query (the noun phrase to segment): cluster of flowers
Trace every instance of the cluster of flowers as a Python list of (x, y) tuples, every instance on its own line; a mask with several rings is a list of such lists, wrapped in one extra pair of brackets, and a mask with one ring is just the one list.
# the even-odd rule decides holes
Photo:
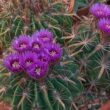
[(108, 5), (101, 3), (96, 3), (92, 5), (90, 9), (90, 13), (91, 13), (96, 17), (98, 21), (97, 25), (98, 29), (99, 29), (103, 32), (109, 35), (110, 33), (110, 7)]
[(7, 57), (4, 58), (3, 62), (6, 68), (10, 71), (16, 73), (24, 72), (30, 76), (31, 77), (35, 79), (39, 79), (45, 77), (47, 73), (50, 65), (52, 65), (58, 62), (61, 57), (62, 53), (62, 49), (61, 48), (58, 44), (53, 41), (53, 35), (49, 30), (45, 29), (42, 29), (34, 33), (31, 37), (27, 35), (21, 35), (13, 40), (12, 43), (12, 47), (14, 51), (15, 52), (10, 53)]

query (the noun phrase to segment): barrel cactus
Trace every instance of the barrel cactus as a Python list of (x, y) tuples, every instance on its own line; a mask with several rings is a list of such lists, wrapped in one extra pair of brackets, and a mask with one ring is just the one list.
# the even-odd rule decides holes
[[(102, 8), (95, 5), (91, 7), (90, 12), (95, 16), (89, 15), (87, 18), (85, 17), (76, 23), (72, 18), (72, 14), (67, 12), (66, 6), (65, 2), (58, 0), (9, 0), (8, 3), (6, 1), (1, 3), (3, 4), (2, 9), (0, 16), (1, 20), (0, 25), (0, 38), (3, 45), (3, 60), (0, 60), (0, 99), (11, 103), (13, 110), (80, 110), (84, 106), (85, 108), (84, 102), (88, 110), (92, 110), (97, 108), (97, 105), (93, 104), (94, 100), (98, 99), (97, 104), (100, 105), (101, 101), (105, 101), (107, 98), (107, 94), (110, 88), (109, 85), (109, 69), (110, 65), (109, 58), (110, 60), (109, 45), (109, 13), (104, 13), (106, 9), (109, 10), (109, 7), (104, 4), (99, 4), (105, 6), (106, 8)], [(92, 10), (99, 8), (103, 12), (92, 11)], [(101, 12), (101, 20), (99, 18)], [(103, 22), (105, 27), (103, 29)]]
[[(63, 34), (65, 33), (69, 33), (72, 25), (72, 20), (70, 16), (74, 15), (73, 14), (69, 14), (65, 8), (66, 4), (60, 0), (61, 1), (51, 0), (22, 0), (24, 1), (18, 0), (8, 0), (8, 2), (4, 1), (1, 3), (2, 9), (0, 16), (1, 20), (0, 24), (1, 32), (1, 39), (5, 45), (5, 47), (9, 46), (8, 44), (10, 43), (12, 38), (21, 34), (31, 34), (36, 31), (36, 29), (46, 28), (51, 29), (51, 30), (55, 35), (55, 39), (56, 37), (57, 41), (63, 42), (64, 41), (60, 39)], [(5, 43), (5, 41), (9, 41), (7, 42)], [(6, 37), (7, 36), (9, 37)]]
[[(73, 78), (74, 74), (72, 73), (76, 71), (77, 65), (72, 64), (64, 64), (64, 58), (66, 60), (67, 54), (65, 54), (63, 46), (65, 41), (61, 38), (64, 34), (67, 35), (71, 32), (72, 22), (71, 14), (67, 13), (64, 2), (59, 1), (49, 0), (26, 0), (22, 1), (18, 0), (10, 0), (7, 2), (1, 2), (3, 3), (2, 7), (0, 27), (1, 27), (1, 40), (4, 45), (3, 46), (4, 51), (3, 54), (4, 59), (1, 62), (1, 77), (1, 88), (0, 86), (1, 94), (1, 99), (11, 102), (12, 107), (16, 110), (16, 109), (21, 110), (21, 109), (28, 110), (43, 110), (50, 109), (48, 110), (61, 109), (73, 109), (73, 99), (72, 99), (74, 95), (71, 88), (75, 88), (74, 85), (77, 80)], [(31, 61), (36, 61), (36, 63), (32, 64), (30, 67), (25, 65), (30, 65)], [(78, 80), (79, 86), (76, 91), (79, 92), (81, 84)], [(36, 68), (37, 75), (34, 71), (35, 67)], [(71, 91), (67, 86), (69, 83)], [(56, 43), (60, 42), (61, 46)], [(42, 49), (46, 52), (41, 52)], [(42, 45), (40, 49), (37, 49)], [(69, 96), (69, 102), (67, 100)], [(29, 59), (27, 63), (25, 62)], [(48, 61), (49, 59), (49, 63), (47, 63)], [(67, 101), (67, 106), (66, 104)]]
[[(5, 54), (5, 58), (4, 56), (2, 67), (7, 69), (3, 69), (3, 73), (1, 76), (1, 99), (10, 101), (11, 97), (13, 97), (11, 101), (13, 109), (24, 110), (30, 109), (33, 110), (43, 110), (47, 109), (52, 110), (63, 109), (67, 110), (68, 109), (73, 110), (74, 106), (73, 107), (74, 103), (73, 98), (75, 94), (78, 95), (83, 89), (80, 81), (74, 76), (76, 72), (77, 65), (71, 62), (66, 64), (64, 62), (68, 56), (64, 50), (59, 44), (55, 42), (53, 34), (49, 30), (45, 29), (40, 29), (42, 30), (38, 30), (31, 35), (31, 37), (27, 35), (21, 35), (18, 37), (12, 40), (11, 45), (11, 51)], [(80, 87), (76, 87), (77, 84)], [(71, 93), (74, 91), (74, 94)], [(68, 87), (69, 84), (69, 89)]]

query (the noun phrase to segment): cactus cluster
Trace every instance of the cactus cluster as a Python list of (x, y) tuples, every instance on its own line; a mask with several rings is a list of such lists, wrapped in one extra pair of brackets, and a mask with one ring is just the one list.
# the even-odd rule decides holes
[[(107, 5), (99, 3), (92, 6), (90, 10), (90, 11), (94, 16), (89, 15), (88, 17), (84, 17), (80, 22), (74, 24), (77, 26), (73, 29), (74, 23), (71, 14), (67, 12), (65, 4), (59, 0), (9, 0), (8, 3), (6, 1), (2, 8), (2, 12), (0, 15), (1, 20), (0, 25), (0, 38), (4, 46), (3, 55), (4, 59), (0, 61), (0, 99), (9, 102), (13, 108), (13, 110), (80, 110), (81, 108), (86, 106), (88, 110), (94, 110), (98, 108), (103, 101), (107, 100), (108, 95), (110, 88), (109, 81), (110, 83), (110, 49), (109, 34), (103, 34), (103, 30), (109, 31), (109, 21), (107, 21), (109, 18), (109, 11), (108, 13), (109, 8)], [(108, 26), (103, 29), (97, 24), (97, 22), (102, 25), (101, 19), (106, 20)], [(94, 104), (93, 102), (98, 99), (98, 102)], [(91, 11), (91, 10), (99, 10), (97, 11)], [(57, 44), (60, 43), (61, 47)], [(104, 8), (100, 7), (104, 5)], [(96, 18), (93, 17), (96, 16)], [(101, 16), (101, 18), (98, 17)]]

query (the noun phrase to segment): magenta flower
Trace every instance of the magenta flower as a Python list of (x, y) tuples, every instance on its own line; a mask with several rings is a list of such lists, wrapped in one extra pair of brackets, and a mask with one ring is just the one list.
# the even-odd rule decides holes
[(43, 43), (48, 43), (53, 41), (53, 35), (49, 30), (45, 29), (42, 29), (33, 34), (34, 37), (38, 37)]
[(56, 62), (60, 59), (62, 55), (62, 51), (61, 47), (57, 44), (48, 44), (45, 50), (47, 54), (50, 58), (50, 62), (52, 63)]
[(37, 59), (36, 54), (30, 51), (26, 51), (26, 52), (22, 54), (22, 64), (21, 64), (24, 69), (25, 70), (26, 70), (30, 69), (33, 64), (34, 66), (34, 64)]
[(13, 49), (14, 49), (19, 52), (23, 52), (30, 49), (30, 44), (29, 46), (30, 38), (30, 37), (26, 35), (20, 35), (19, 37), (13, 40), (12, 45)]
[(48, 64), (50, 60), (49, 56), (44, 52), (41, 52), (41, 53), (37, 55), (37, 59), (43, 63), (46, 64), (44, 63)]
[(10, 71), (15, 72), (21, 72), (22, 70), (22, 68), (20, 64), (21, 64), (21, 56), (18, 54), (12, 54), (8, 55), (4, 60), (3, 63), (6, 68)]
[(110, 15), (110, 9), (106, 4), (100, 3), (95, 3), (97, 4), (93, 4), (90, 9), (90, 13), (94, 15), (96, 18), (100, 18), (109, 17)]
[(46, 76), (46, 75), (48, 71), (48, 65), (43, 63), (39, 61), (35, 61), (37, 62), (33, 65), (32, 65), (31, 69), (27, 71), (27, 74), (31, 77), (35, 79), (40, 79)]
[(40, 31), (36, 32), (30, 37), (26, 35), (21, 35), (17, 38), (14, 39), (12, 43), (12, 47), (15, 51), (16, 49), (16, 53), (13, 53), (9, 55), (4, 59), (3, 63), (4, 65), (9, 71), (14, 72), (24, 72), (28, 74), (31, 77), (35, 79), (40, 79), (45, 77), (49, 69), (50, 63), (51, 65), (51, 66), (60, 60), (62, 54), (62, 50), (60, 46), (57, 44), (53, 43), (53, 35), (49, 30), (45, 29), (41, 29)]
[(36, 37), (32, 37), (30, 42), (30, 46), (32, 50), (32, 51), (37, 52), (38, 52), (42, 51), (43, 47), (43, 45), (41, 41)]
[(101, 19), (99, 20), (97, 25), (99, 29), (103, 32), (107, 34), (110, 34), (110, 20), (108, 19), (102, 18), (104, 19)]

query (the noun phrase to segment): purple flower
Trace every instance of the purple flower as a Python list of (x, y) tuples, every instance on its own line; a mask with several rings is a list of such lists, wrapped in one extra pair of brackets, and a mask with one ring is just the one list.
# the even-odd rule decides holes
[(32, 50), (32, 51), (37, 52), (38, 52), (42, 51), (43, 45), (41, 41), (36, 37), (32, 37), (30, 42), (30, 46)]
[(102, 18), (104, 19), (101, 19), (99, 20), (97, 25), (99, 29), (103, 32), (107, 34), (110, 34), (110, 20), (108, 19)]
[(50, 62), (52, 63), (56, 62), (60, 59), (62, 54), (62, 50), (60, 46), (59, 45), (54, 43), (55, 44), (48, 44), (45, 50), (47, 54), (50, 58)]
[(22, 64), (21, 64), (24, 69), (25, 70), (26, 70), (30, 69), (33, 64), (34, 66), (34, 64), (37, 59), (36, 54), (30, 51), (26, 51), (25, 53), (22, 53)]
[(48, 31), (50, 30), (44, 29), (42, 29), (32, 35), (35, 37), (37, 37), (44, 43), (48, 43), (53, 41), (53, 36), (52, 32)]
[(40, 79), (44, 77), (44, 75), (45, 77), (48, 71), (48, 65), (43, 63), (39, 61), (35, 61), (37, 62), (32, 66), (30, 70), (27, 71), (27, 74), (31, 77), (35, 79)]
[(19, 52), (23, 52), (30, 49), (30, 44), (29, 46), (30, 38), (30, 37), (26, 35), (20, 35), (19, 37), (13, 40), (12, 45), (13, 49), (14, 49)]
[(43, 63), (46, 64), (44, 63), (48, 64), (50, 60), (49, 56), (44, 52), (41, 52), (41, 53), (37, 55), (37, 59)]
[(22, 68), (20, 64), (21, 64), (21, 56), (19, 54), (15, 53), (16, 54), (11, 54), (6, 57), (3, 62), (5, 67), (10, 71), (15, 72), (21, 72), (22, 70)]
[(97, 18), (109, 17), (110, 15), (110, 8), (106, 5), (101, 3), (97, 3), (93, 5), (92, 5), (90, 9), (90, 13), (92, 14)]

